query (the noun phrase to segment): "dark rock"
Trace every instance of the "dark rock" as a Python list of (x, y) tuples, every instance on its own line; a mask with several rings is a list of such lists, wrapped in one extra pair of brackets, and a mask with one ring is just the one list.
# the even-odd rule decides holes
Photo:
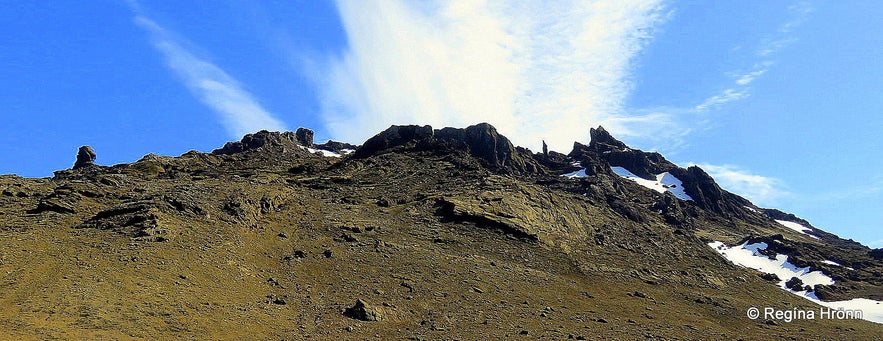
[(799, 291), (803, 290), (803, 281), (796, 277), (792, 277), (792, 278), (788, 280), (785, 284), (786, 288), (788, 288), (795, 291)]
[(470, 154), (486, 161), (489, 165), (499, 168), (507, 168), (522, 173), (532, 173), (537, 171), (538, 167), (531, 162), (530, 154), (524, 155), (506, 137), (499, 134), (493, 126), (487, 123), (481, 123), (464, 129), (450, 128), (444, 128), (435, 132), (436, 139), (464, 143)]
[(376, 308), (367, 304), (367, 303), (360, 299), (357, 299), (356, 303), (351, 307), (345, 309), (343, 315), (347, 317), (363, 321), (382, 321), (384, 317), (382, 313)]
[(36, 208), (27, 211), (27, 213), (34, 214), (45, 212), (52, 212), (68, 214), (73, 213), (77, 213), (73, 205), (64, 201), (58, 199), (52, 198), (42, 198), (39, 202)]
[(760, 275), (761, 278), (767, 281), (778, 283), (781, 279), (775, 274), (771, 273), (764, 273)]
[(331, 249), (327, 249), (323, 251), (323, 256), (326, 258), (331, 258), (333, 255), (333, 251)]
[(619, 150), (628, 149), (628, 147), (622, 142), (616, 139), (608, 132), (601, 126), (597, 128), (590, 128), (590, 135), (591, 143), (593, 147), (604, 151), (609, 150)]
[(76, 228), (94, 228), (104, 230), (111, 230), (128, 236), (140, 241), (154, 241), (159, 242), (167, 240), (166, 235), (168, 231), (166, 227), (160, 222), (159, 215), (162, 208), (167, 206), (151, 200), (127, 202), (100, 212), (95, 215), (81, 224)]
[(549, 156), (548, 155), (548, 147), (544, 140), (542, 142), (542, 151), (543, 155)]
[(330, 140), (322, 144), (315, 145), (315, 148), (334, 152), (340, 154), (345, 150), (353, 151), (359, 148), (359, 146), (347, 143)]
[(245, 135), (239, 142), (228, 142), (222, 148), (213, 150), (212, 155), (231, 155), (251, 150), (255, 150), (270, 147), (280, 148), (285, 151), (288, 146), (293, 150), (302, 149), (298, 147), (295, 149), (294, 147), (300, 145), (295, 134), (291, 132), (271, 132), (264, 130), (255, 133)]
[(876, 248), (878, 249), (874, 249), (869, 252), (869, 256), (877, 260), (883, 260), (883, 248)]
[(419, 126), (415, 125), (399, 126), (394, 125), (369, 139), (360, 147), (355, 151), (354, 156), (358, 158), (366, 157), (377, 154), (385, 150), (414, 141), (431, 138), (434, 133), (431, 126)]
[[(587, 170), (588, 175), (590, 166), (593, 174), (612, 173), (607, 169), (611, 166), (624, 168), (639, 177), (650, 180), (655, 180), (656, 175), (664, 172), (668, 172), (683, 182), (684, 192), (690, 196), (695, 204), (701, 208), (726, 216), (736, 215), (741, 216), (752, 216), (744, 206), (753, 206), (748, 200), (723, 190), (716, 183), (713, 178), (697, 166), (682, 168), (670, 162), (657, 152), (646, 152), (630, 148), (620, 141), (614, 138), (602, 127), (589, 130), (592, 140), (588, 146), (576, 143), (569, 156), (580, 161)], [(666, 219), (675, 224), (683, 222), (677, 215), (672, 215)]]
[(295, 133), (295, 138), (298, 143), (303, 146), (309, 147), (313, 147), (313, 139), (314, 133), (312, 130), (304, 128), (298, 128)]
[(482, 123), (462, 129), (458, 128), (445, 128), (438, 130), (434, 130), (429, 126), (393, 126), (369, 139), (355, 151), (354, 158), (366, 158), (371, 156), (398, 150), (431, 151), (448, 153), (461, 151), (485, 162), (487, 166), (493, 169), (517, 173), (533, 173), (541, 171), (541, 167), (533, 158), (528, 150), (515, 146), (505, 137), (499, 134), (494, 127), (486, 123)]
[(94, 161), (96, 158), (96, 154), (92, 147), (88, 146), (81, 146), (78, 150), (76, 161), (72, 169), (77, 169), (92, 165), (94, 165)]
[(848, 289), (836, 284), (832, 285), (823, 285), (819, 284), (814, 286), (814, 292), (816, 296), (820, 299), (824, 301), (834, 301), (843, 300), (847, 299), (848, 295)]
[(266, 296), (268, 304), (269, 303), (271, 303), (279, 305), (283, 305), (287, 304), (287, 303), (283, 297), (280, 297), (274, 294)]

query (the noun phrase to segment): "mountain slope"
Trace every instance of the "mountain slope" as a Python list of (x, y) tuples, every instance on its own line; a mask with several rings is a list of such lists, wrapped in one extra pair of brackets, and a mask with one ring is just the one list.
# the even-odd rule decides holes
[[(742, 198), (721, 189), (698, 167), (683, 169), (654, 154), (630, 149), (601, 129), (593, 130), (590, 146), (578, 145), (567, 155), (551, 151), (534, 154), (513, 144), (488, 124), (461, 129), (395, 125), (357, 147), (336, 142), (314, 145), (311, 132), (251, 134), (210, 154), (194, 152), (175, 157), (149, 155), (136, 162), (108, 167), (92, 165), (57, 172), (51, 180), (0, 176), (0, 331), (4, 338), (27, 339), (65, 338), (380, 339), (473, 339), (494, 337), (620, 339), (649, 338), (769, 338), (773, 337), (879, 339), (883, 334), (879, 324), (860, 320), (753, 320), (744, 316), (749, 307), (770, 306), (782, 309), (819, 309), (813, 304), (726, 260), (707, 243), (719, 240), (729, 245), (761, 241), (796, 264), (820, 269), (836, 280), (834, 285), (818, 291), (821, 298), (841, 300), (859, 297), (881, 300), (879, 252), (810, 227), (816, 239), (779, 224), (774, 220), (806, 222), (780, 212), (758, 208)], [(652, 190), (612, 172), (618, 166), (644, 179), (666, 172), (680, 180), (691, 201)], [(582, 170), (584, 177), (562, 177)]]

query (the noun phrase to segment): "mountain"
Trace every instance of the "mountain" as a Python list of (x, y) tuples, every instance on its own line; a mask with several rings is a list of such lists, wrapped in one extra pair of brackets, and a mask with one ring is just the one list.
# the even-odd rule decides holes
[[(632, 149), (600, 127), (592, 130), (589, 146), (577, 143), (568, 154), (545, 150), (537, 153), (517, 146), (487, 123), (468, 127), (435, 129), (429, 126), (393, 126), (357, 146), (340, 142), (314, 143), (312, 131), (253, 133), (209, 153), (192, 151), (177, 157), (148, 155), (133, 163), (105, 166), (94, 164), (99, 151), (82, 148), (75, 169), (57, 171), (53, 178), (29, 179), (5, 174), (0, 181), (0, 339), (483, 339), (487, 338), (558, 339), (772, 339), (882, 339), (883, 251), (842, 239), (788, 213), (760, 207), (722, 188), (700, 167), (681, 168), (659, 154)], [(861, 308), (862, 318), (823, 318), (826, 307), (841, 307), (852, 314)], [(763, 313), (756, 319), (749, 318), (752, 306)], [(764, 307), (781, 313), (767, 316)]]

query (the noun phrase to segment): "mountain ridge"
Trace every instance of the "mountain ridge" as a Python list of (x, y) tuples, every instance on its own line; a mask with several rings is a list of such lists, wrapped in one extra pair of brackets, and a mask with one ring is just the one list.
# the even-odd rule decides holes
[[(135, 162), (111, 166), (89, 165), (57, 172), (51, 180), (0, 176), (0, 274), (6, 273), (0, 322), (8, 336), (147, 338), (151, 337), (242, 338), (241, 323), (258, 324), (248, 336), (298, 339), (371, 337), (398, 338), (472, 338), (498, 336), (621, 338), (774, 337), (791, 334), (801, 338), (881, 337), (880, 325), (868, 322), (820, 320), (788, 323), (773, 319), (746, 319), (746, 308), (767, 303), (783, 309), (813, 309), (813, 303), (781, 288), (765, 274), (734, 265), (708, 244), (763, 245), (764, 257), (787, 255), (789, 264), (825, 273), (834, 282), (803, 290), (829, 302), (861, 298), (883, 300), (880, 251), (829, 234), (790, 214), (757, 206), (721, 188), (699, 167), (681, 168), (658, 154), (632, 149), (600, 128), (592, 129), (589, 145), (576, 144), (568, 155), (549, 150), (537, 153), (515, 146), (487, 123), (468, 127), (434, 129), (429, 126), (392, 126), (358, 146), (333, 141), (314, 145), (311, 131), (251, 133), (210, 153), (189, 152), (177, 157), (148, 155)], [(672, 195), (670, 182), (654, 188), (616, 174), (612, 167), (621, 167), (648, 182), (665, 172), (677, 178), (690, 201)], [(799, 231), (776, 220), (805, 226)], [(32, 295), (33, 282), (43, 295)]]

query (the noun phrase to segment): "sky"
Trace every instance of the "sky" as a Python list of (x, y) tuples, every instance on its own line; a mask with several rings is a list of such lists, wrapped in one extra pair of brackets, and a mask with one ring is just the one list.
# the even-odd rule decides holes
[(762, 206), (778, 208), (809, 220), (815, 226), (874, 247), (883, 247), (883, 44), (883, 3), (876, 1), (722, 1), (650, 0), (496, 1), (492, 0), (276, 1), (223, 0), (207, 2), (97, 0), (85, 2), (18, 1), (2, 4), (0, 23), (0, 173), (42, 178), (72, 166), (79, 145), (92, 145), (102, 165), (134, 162), (146, 154), (179, 155), (191, 150), (208, 152), (253, 131), (312, 128), (320, 142), (328, 138), (357, 144), (392, 124), (424, 124), (461, 127), (487, 121), (517, 144), (537, 151), (544, 139), (553, 151), (569, 152), (574, 141), (588, 143), (588, 128), (602, 125), (633, 148), (658, 151), (680, 166), (699, 165), (714, 177), (721, 186)]

